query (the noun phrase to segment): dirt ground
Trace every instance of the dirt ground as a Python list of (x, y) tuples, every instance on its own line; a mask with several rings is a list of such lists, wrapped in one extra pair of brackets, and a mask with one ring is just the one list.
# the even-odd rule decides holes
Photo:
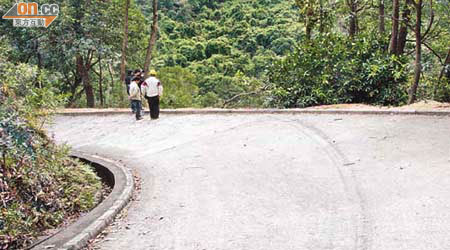
[(446, 111), (450, 111), (450, 103), (444, 103), (428, 100), (430, 101), (422, 101), (415, 103), (411, 105), (406, 105), (398, 107), (377, 106), (362, 104), (348, 104), (326, 105), (318, 106), (307, 108), (310, 109), (338, 109), (361, 110), (409, 110), (428, 111), (433, 110)]

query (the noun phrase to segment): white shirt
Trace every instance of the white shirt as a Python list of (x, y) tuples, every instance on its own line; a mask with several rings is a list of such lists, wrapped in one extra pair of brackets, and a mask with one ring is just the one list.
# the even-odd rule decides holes
[(141, 92), (136, 81), (132, 81), (130, 85), (130, 96), (131, 100), (136, 100), (140, 101), (141, 99)]
[(147, 78), (143, 84), (141, 86), (142, 92), (144, 96), (149, 97), (162, 96), (163, 92), (163, 87), (160, 81), (160, 80), (153, 76), (152, 76), (148, 78)]

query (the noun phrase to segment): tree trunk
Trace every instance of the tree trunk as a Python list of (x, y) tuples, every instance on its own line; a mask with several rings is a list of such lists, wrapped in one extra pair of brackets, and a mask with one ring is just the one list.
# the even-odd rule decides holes
[(111, 99), (112, 94), (114, 91), (114, 74), (112, 64), (112, 62), (108, 62), (108, 70), (110, 75), (111, 85), (108, 92), (108, 96), (110, 97), (109, 99), (110, 101), (109, 106), (112, 107), (112, 103), (111, 103), (113, 99), (112, 97)]
[[(78, 66), (76, 74), (74, 74), (74, 80), (73, 84), (70, 84), (68, 80), (67, 80), (66, 81), (70, 87), (70, 94), (71, 94), (68, 101), (67, 107), (73, 107), (75, 101), (78, 99), (79, 95), (77, 94), (77, 90), (80, 85), (82, 82), (82, 80), (80, 76), (81, 75), (78, 71)], [(66, 79), (68, 79), (67, 75), (66, 78)], [(84, 90), (83, 88), (82, 93)]]
[(313, 23), (312, 21), (314, 14), (313, 4), (311, 0), (309, 0), (306, 14), (305, 27), (306, 37), (309, 41), (311, 39), (312, 33), (312, 29)]
[(408, 104), (413, 104), (416, 100), (417, 91), (420, 79), (422, 67), (421, 69), (421, 51), (422, 39), (421, 35), (422, 13), (422, 0), (418, 0), (418, 1), (417, 5), (415, 2), (416, 15), (415, 34), (416, 41), (415, 56), (414, 81), (409, 92), (409, 97)]
[[(310, 40), (312, 35), (313, 28), (314, 22), (313, 17), (314, 19), (314, 1), (316, 0), (307, 0), (304, 2), (300, 0), (296, 0), (295, 2), (299, 9), (303, 10), (304, 8), (305, 3), (306, 5), (306, 10), (304, 14), (303, 11), (300, 12), (305, 15), (304, 21), (305, 31), (306, 36), (307, 40)], [(322, 16), (323, 12), (321, 12), (320, 14), (319, 21), (319, 25), (322, 27), (320, 28), (322, 31), (323, 27), (324, 23), (323, 24)], [(323, 11), (322, 6), (322, 0), (319, 0), (321, 5), (320, 7), (320, 11)]]
[(324, 20), (325, 18), (323, 2), (322, 1), (324, 0), (319, 0), (319, 33), (322, 34), (325, 30), (325, 20)]
[(94, 108), (95, 106), (95, 101), (93, 88), (91, 84), (90, 85), (90, 80), (88, 72), (85, 72), (83, 79), (85, 90), (87, 102), (87, 107), (90, 108)]
[(349, 34), (352, 38), (356, 34), (358, 30), (357, 15), (358, 15), (357, 10), (357, 3), (356, 5), (355, 1), (351, 1), (350, 7), (351, 13), (350, 12)]
[(392, 29), (390, 43), (389, 52), (392, 54), (397, 54), (398, 35), (399, 27), (399, 0), (393, 0), (393, 5), (392, 24)]
[(101, 55), (99, 54), (99, 86), (100, 102), (102, 107), (104, 107), (104, 102), (103, 85), (103, 77), (102, 66)]
[(83, 58), (80, 54), (76, 56), (77, 66), (77, 70), (80, 74), (84, 88), (86, 96), (87, 106), (89, 108), (94, 108), (95, 106), (95, 100), (93, 88), (90, 82), (89, 71), (89, 65), (85, 65)]
[(121, 82), (124, 82), (125, 78), (127, 61), (126, 63), (126, 55), (128, 44), (128, 16), (129, 10), (130, 0), (126, 0), (125, 10), (124, 21), (124, 31), (122, 49), (121, 69), (121, 76), (120, 78)]
[(153, 48), (154, 48), (156, 42), (158, 29), (158, 0), (153, 0), (153, 21), (151, 33), (147, 50), (144, 68), (145, 74), (145, 78), (149, 77), (148, 76), (149, 68), (151, 63), (152, 57)]
[(408, 26), (410, 15), (410, 11), (408, 3), (408, 0), (406, 0), (402, 14), (401, 26), (398, 35), (397, 54), (400, 55), (404, 54), (404, 50), (406, 45), (408, 30)]
[[(39, 42), (36, 38), (34, 41), (34, 50), (36, 54), (37, 63), (38, 71), (38, 76), (41, 74), (42, 66), (42, 56), (40, 52), (39, 51)], [(35, 83), (35, 87), (38, 88), (42, 88), (42, 83), (37, 79), (40, 77), (36, 77)]]
[(385, 7), (384, 0), (379, 0), (379, 33), (382, 35), (386, 34), (385, 33)]

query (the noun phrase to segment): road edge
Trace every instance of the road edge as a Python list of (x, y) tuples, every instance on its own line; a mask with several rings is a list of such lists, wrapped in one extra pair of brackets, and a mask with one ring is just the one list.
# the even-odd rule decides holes
[(100, 156), (78, 151), (70, 151), (71, 156), (98, 166), (105, 168), (113, 176), (114, 185), (113, 189), (106, 199), (90, 212), (83, 216), (70, 226), (33, 248), (33, 250), (55, 249), (62, 250), (79, 250), (86, 246), (90, 240), (94, 238), (104, 230), (115, 218), (121, 211), (131, 200), (134, 188), (134, 181), (132, 173), (124, 166), (112, 160)]
[[(450, 111), (444, 110), (363, 110), (341, 109), (325, 109), (321, 110), (309, 109), (163, 109), (160, 113), (170, 115), (192, 115), (201, 114), (205, 115), (214, 114), (285, 114), (316, 114), (318, 115), (323, 114), (356, 115), (413, 115), (436, 116), (450, 116)], [(131, 114), (131, 111), (123, 109), (121, 110), (94, 110), (85, 109), (81, 110), (60, 110), (55, 113), (56, 115), (71, 116), (104, 116), (124, 114)]]

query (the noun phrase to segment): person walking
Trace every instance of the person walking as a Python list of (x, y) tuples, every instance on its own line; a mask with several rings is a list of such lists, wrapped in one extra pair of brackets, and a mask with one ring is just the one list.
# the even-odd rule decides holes
[(142, 92), (143, 96), (147, 99), (149, 106), (150, 112), (150, 116), (152, 120), (155, 120), (159, 118), (160, 108), (160, 97), (162, 96), (163, 92), (163, 87), (160, 81), (157, 77), (157, 72), (154, 70), (150, 70), (149, 75), (150, 77), (145, 80), (142, 84), (141, 86), (142, 88)]
[[(130, 97), (130, 91), (131, 82), (136, 81), (140, 82), (141, 80), (141, 70), (137, 69), (132, 72), (132, 73), (129, 78), (130, 84), (130, 85), (128, 85), (127, 91), (129, 98), (131, 101), (131, 107), (132, 113), (136, 113), (136, 109), (135, 104)], [(138, 85), (139, 87), (139, 82)]]
[(130, 99), (132, 103), (132, 107), (136, 108), (135, 109), (136, 119), (138, 121), (143, 119), (141, 115), (142, 103), (141, 91), (138, 86), (139, 80), (140, 79), (136, 78), (132, 80), (130, 86), (130, 92), (129, 99)]

